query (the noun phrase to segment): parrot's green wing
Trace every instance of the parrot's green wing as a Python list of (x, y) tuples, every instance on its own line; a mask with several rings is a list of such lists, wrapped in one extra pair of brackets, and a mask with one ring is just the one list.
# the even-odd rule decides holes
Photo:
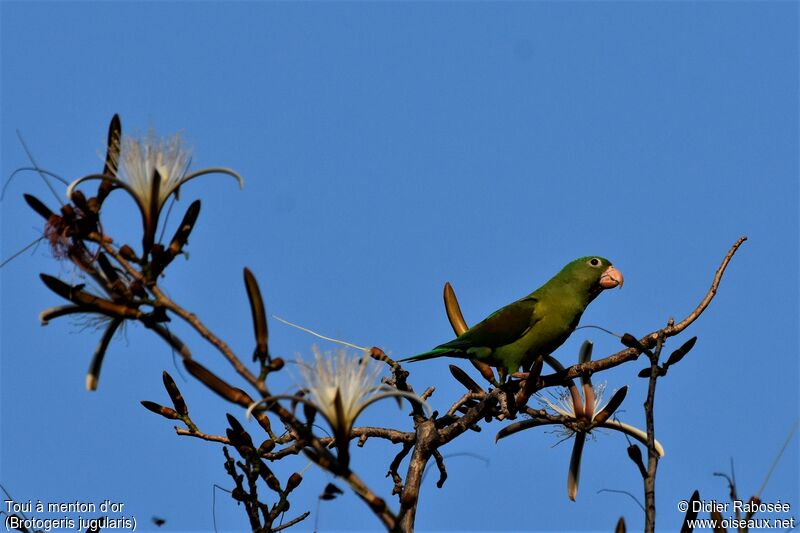
[(531, 297), (527, 297), (510, 304), (493, 313), (488, 317), (468, 330), (458, 338), (438, 346), (437, 349), (447, 349), (464, 351), (470, 348), (486, 347), (494, 348), (511, 343), (522, 337), (535, 321), (535, 308), (537, 300)]
[(623, 285), (622, 275), (607, 259), (597, 256), (588, 256), (573, 260), (547, 282), (529, 295), (500, 309), (453, 340), (438, 346), (431, 351), (400, 361), (417, 361), (446, 356), (475, 359), (513, 373), (520, 367), (529, 368), (537, 356), (550, 354), (565, 342), (575, 329), (584, 311), (591, 301), (604, 290)]
[(418, 361), (447, 355), (449, 356), (481, 359), (484, 353), (491, 354), (493, 349), (512, 343), (524, 335), (537, 320), (535, 314), (536, 299), (529, 296), (512, 303), (500, 309), (453, 340), (438, 346), (430, 351), (400, 361)]

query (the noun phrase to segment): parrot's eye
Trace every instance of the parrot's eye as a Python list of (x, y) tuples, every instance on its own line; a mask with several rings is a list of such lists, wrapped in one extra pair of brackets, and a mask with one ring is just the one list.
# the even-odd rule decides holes
[(592, 266), (595, 267), (596, 267), (600, 266), (601, 262), (598, 258), (591, 258), (588, 263)]

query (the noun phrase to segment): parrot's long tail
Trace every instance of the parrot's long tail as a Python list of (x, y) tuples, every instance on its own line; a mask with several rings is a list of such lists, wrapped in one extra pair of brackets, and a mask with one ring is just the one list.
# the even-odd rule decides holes
[(413, 362), (422, 361), (439, 357), (454, 353), (455, 352), (451, 349), (438, 348), (433, 350), (414, 356), (398, 360), (398, 362)]

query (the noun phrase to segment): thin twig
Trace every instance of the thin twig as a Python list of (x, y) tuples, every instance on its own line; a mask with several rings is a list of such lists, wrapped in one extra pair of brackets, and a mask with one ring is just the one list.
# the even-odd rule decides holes
[(277, 527), (272, 528), (272, 531), (275, 532), (288, 528), (300, 522), (305, 519), (310, 515), (310, 511), (307, 511), (299, 516)]
[(794, 435), (800, 425), (800, 416), (796, 420), (794, 425), (790, 431), (781, 449), (775, 458), (762, 484), (756, 494), (756, 497), (760, 498), (771, 476)]
[(627, 491), (622, 490), (608, 489), (601, 489), (597, 491), (598, 494), (605, 492), (623, 494), (628, 496), (635, 501), (640, 508), (645, 512), (645, 508), (642, 504), (633, 494)]
[(20, 143), (22, 146), (33, 166), (42, 178), (48, 188), (62, 207), (64, 205), (61, 199), (44, 173), (40, 169), (34, 158), (32, 153), (26, 143), (20, 131), (21, 130), (15, 130)]
[(24, 253), (31, 248), (39, 244), (45, 237), (39, 237), (30, 243), (1, 262), (0, 263), (0, 268), (2, 268), (7, 264)]
[(226, 437), (218, 435), (207, 434), (199, 431), (193, 431), (175, 426), (174, 428), (177, 435), (194, 437), (200, 439), (212, 442), (215, 442), (227, 445), (230, 445), (230, 441)]
[(455, 416), (456, 412), (465, 404), (471, 401), (480, 400), (484, 398), (488, 394), (485, 392), (478, 393), (474, 392), (467, 392), (453, 404), (444, 416), (445, 417), (451, 417)]
[(408, 454), (413, 447), (413, 443), (404, 443), (404, 444), (401, 450), (395, 457), (390, 464), (387, 476), (391, 476), (394, 483), (394, 486), (391, 494), (393, 495), (402, 493), (403, 487), (403, 480), (398, 472), (399, 466), (402, 461)]
[(659, 375), (659, 369), (658, 364), (664, 341), (663, 332), (658, 339), (655, 351), (650, 358), (651, 369), (648, 384), (648, 392), (644, 407), (646, 418), (648, 460), (647, 475), (644, 480), (645, 504), (645, 533), (654, 533), (656, 512), (655, 501), (655, 482), (659, 455), (656, 450), (655, 441), (654, 416), (654, 403), (656, 386)]

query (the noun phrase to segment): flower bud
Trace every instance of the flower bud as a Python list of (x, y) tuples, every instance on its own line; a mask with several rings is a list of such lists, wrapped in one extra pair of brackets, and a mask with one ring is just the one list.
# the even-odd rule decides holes
[(271, 452), (275, 448), (276, 444), (272, 439), (267, 439), (260, 445), (258, 450), (259, 454), (265, 454)]
[(295, 472), (289, 478), (286, 485), (286, 492), (290, 492), (299, 486), (303, 479), (299, 473)]
[(180, 416), (176, 411), (172, 409), (150, 401), (141, 401), (140, 403), (147, 409), (166, 418), (170, 419), (179, 420)]

